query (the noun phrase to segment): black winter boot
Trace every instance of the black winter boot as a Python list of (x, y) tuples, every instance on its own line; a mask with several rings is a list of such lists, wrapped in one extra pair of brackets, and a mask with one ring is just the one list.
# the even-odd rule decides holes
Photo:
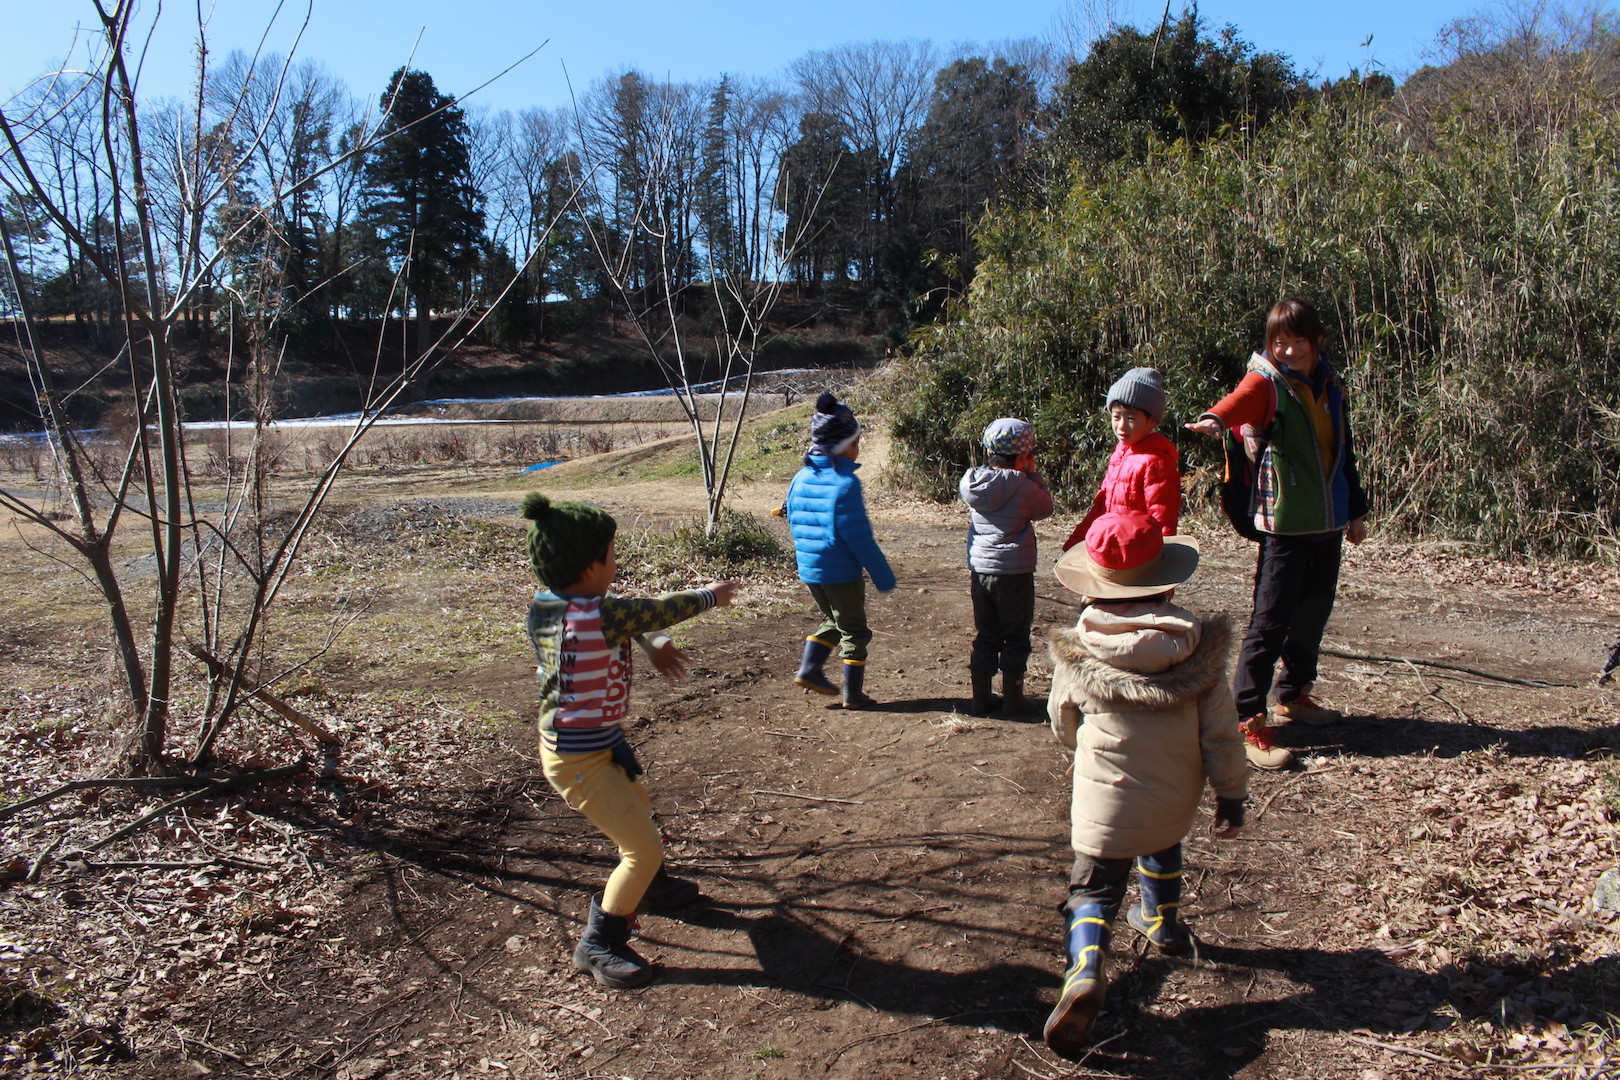
[(1003, 704), (1002, 700), (992, 692), (994, 673), (981, 673), (969, 671), (972, 697), (969, 706), (970, 715), (982, 717), (987, 716), (1001, 708)]
[(655, 877), (644, 894), (640, 906), (641, 910), (652, 911), (666, 910), (683, 906), (698, 900), (702, 895), (700, 887), (694, 882), (671, 875), (664, 864), (660, 866)]
[(588, 924), (574, 952), (573, 963), (578, 970), (588, 972), (600, 983), (614, 989), (633, 988), (644, 984), (654, 977), (654, 969), (628, 945), (630, 934), (630, 921), (628, 917), (611, 915), (601, 910), (600, 895), (591, 898)]
[(801, 663), (794, 680), (797, 685), (821, 694), (832, 696), (838, 695), (839, 691), (825, 675), (823, 667), (831, 652), (831, 647), (813, 636), (806, 639)]
[(1024, 691), (1025, 673), (1020, 673), (1002, 672), (1003, 696), (1002, 717), (1013, 717), (1021, 714), (1027, 710), (1027, 701)]
[(842, 706), (846, 709), (860, 709), (874, 705), (875, 701), (863, 692), (865, 665), (864, 661), (853, 661), (845, 660), (843, 664), (843, 679)]

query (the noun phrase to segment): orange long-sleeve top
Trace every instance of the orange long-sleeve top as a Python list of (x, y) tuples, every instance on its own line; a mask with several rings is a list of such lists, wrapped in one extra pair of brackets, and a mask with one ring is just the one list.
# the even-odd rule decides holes
[[(1258, 372), (1250, 371), (1245, 374), (1235, 389), (1209, 409), (1205, 415), (1215, 415), (1227, 429), (1240, 432), (1244, 425), (1250, 425), (1263, 432), (1275, 417), (1277, 405), (1277, 390), (1270, 378)], [(1290, 385), (1310, 415), (1315, 429), (1324, 467), (1335, 459), (1336, 437), (1333, 420), (1312, 381), (1285, 369), (1281, 369), (1289, 380)]]

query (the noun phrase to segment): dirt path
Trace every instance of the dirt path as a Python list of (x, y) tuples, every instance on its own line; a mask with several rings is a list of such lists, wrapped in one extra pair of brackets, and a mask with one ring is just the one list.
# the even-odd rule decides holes
[[(1346, 1077), (1459, 1075), (1506, 1038), (1555, 1039), (1614, 977), (1612, 940), (1529, 904), (1540, 897), (1575, 910), (1606, 863), (1609, 830), (1595, 814), (1603, 773), (1586, 755), (1614, 734), (1614, 695), (1442, 681), (1425, 672), (1329, 660), (1329, 694), (1354, 720), (1289, 736), (1304, 764), (1293, 773), (1255, 776), (1250, 831), (1236, 844), (1190, 836), (1188, 916), (1204, 947), (1196, 964), (1148, 955), (1123, 925), (1112, 950), (1114, 985), (1090, 1059), (1066, 1064), (1040, 1046), (1039, 1029), (1062, 969), (1059, 917), (1067, 864), (1065, 761), (1039, 716), (975, 721), (960, 715), (968, 608), (954, 514), (908, 505), (879, 516), (903, 585), (873, 606), (877, 633), (869, 679), (882, 708), (849, 714), (793, 688), (786, 679), (810, 620), (806, 613), (695, 622), (688, 633), (696, 668), (677, 688), (642, 680), (632, 736), (646, 762), (674, 864), (701, 882), (712, 902), (675, 917), (646, 917), (641, 948), (665, 970), (640, 993), (605, 993), (569, 967), (586, 895), (611, 866), (607, 846), (519, 760), (499, 771), (503, 794), (454, 849), (395, 864), (353, 899), (362, 930), (421, 991), (367, 1009), (364, 1028), (389, 1030), (388, 1075), (441, 1075), (487, 1059), (518, 1075), (740, 1077)], [(1553, 681), (1587, 682), (1614, 626), (1612, 610), (1553, 611), (1527, 604), (1523, 592), (1447, 586), (1378, 567), (1395, 553), (1369, 550), (1354, 559), (1329, 639), (1368, 652), (1397, 651)], [(1248, 548), (1213, 537), (1204, 575), (1182, 594), (1194, 609), (1242, 611)], [(1071, 601), (1054, 583), (1041, 587), (1038, 633), (1073, 619)], [(1549, 845), (1538, 862), (1531, 840), (1572, 824), (1573, 862)], [(604, 492), (609, 506), (646, 508), (647, 492)]]
[[(318, 936), (284, 949), (275, 973), (218, 1000), (202, 1044), (235, 1047), (235, 1058), (165, 1049), (118, 1071), (133, 1076), (219, 1075), (373, 1077), (949, 1078), (1068, 1077), (1260, 1078), (1477, 1076), (1483, 1061), (1592, 1062), (1608, 1044), (1578, 1027), (1620, 1005), (1614, 934), (1553, 911), (1585, 912), (1595, 877), (1614, 863), (1608, 764), (1593, 755), (1617, 742), (1617, 693), (1587, 687), (1617, 629), (1616, 589), (1578, 574), (1528, 576), (1450, 555), (1370, 544), (1351, 556), (1328, 640), (1345, 651), (1418, 656), (1579, 687), (1536, 689), (1394, 664), (1328, 659), (1324, 695), (1353, 717), (1341, 725), (1287, 733), (1302, 762), (1294, 772), (1254, 775), (1249, 828), (1237, 843), (1209, 839), (1207, 807), (1187, 845), (1189, 923), (1203, 944), (1196, 963), (1148, 955), (1121, 919), (1111, 953), (1113, 983), (1093, 1054), (1081, 1063), (1056, 1059), (1038, 1039), (1063, 969), (1059, 914), (1067, 876), (1067, 762), (1038, 712), (1005, 720), (963, 716), (969, 616), (959, 514), (883, 493), (870, 498), (901, 587), (872, 604), (871, 712), (843, 712), (789, 684), (810, 607), (746, 606), (687, 624), (693, 678), (676, 686), (638, 677), (631, 735), (645, 763), (674, 865), (701, 883), (710, 902), (670, 917), (644, 917), (640, 949), (664, 971), (640, 992), (609, 993), (573, 970), (568, 957), (589, 895), (612, 865), (608, 847), (538, 776), (526, 723), (461, 752), (458, 775), (430, 809), (438, 827), (409, 830), (379, 814), (347, 835), (367, 856), (334, 896)], [(1196, 611), (1245, 613), (1252, 548), (1205, 528), (1206, 562), (1178, 598)], [(452, 676), (459, 686), (520, 713), (532, 696), (532, 660), (503, 652)], [(690, 508), (690, 493), (649, 484), (590, 493), (621, 515)], [(1039, 585), (1037, 638), (1075, 618), (1073, 601), (1053, 580)], [(774, 480), (740, 492), (742, 505), (764, 508), (780, 497)], [(1070, 523), (1057, 521), (1040, 538), (1052, 554)], [(1038, 650), (1031, 691), (1044, 692), (1048, 670)]]

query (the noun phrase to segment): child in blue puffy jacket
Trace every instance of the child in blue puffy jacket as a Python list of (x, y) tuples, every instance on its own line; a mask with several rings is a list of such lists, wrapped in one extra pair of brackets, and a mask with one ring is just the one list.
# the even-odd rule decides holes
[[(895, 588), (895, 577), (873, 536), (856, 472), (861, 430), (851, 410), (828, 391), (819, 396), (811, 426), (812, 447), (789, 487), (786, 511), (794, 541), (798, 572), (823, 616), (822, 624), (807, 638), (795, 682), (802, 687), (831, 696), (842, 694), (842, 707), (855, 710), (874, 703), (862, 690), (871, 632), (866, 619), (864, 571), (881, 594)], [(822, 667), (837, 647), (843, 662), (842, 691), (828, 679)]]

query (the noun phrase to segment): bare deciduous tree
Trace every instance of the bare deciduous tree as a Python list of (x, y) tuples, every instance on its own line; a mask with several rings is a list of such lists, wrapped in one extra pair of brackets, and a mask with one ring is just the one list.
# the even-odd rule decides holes
[[(321, 81), (311, 70), (245, 60), (232, 80), (210, 82), (204, 23), (197, 24), (198, 81), (187, 106), (148, 113), (138, 98), (131, 64), (139, 42), (133, 2), (93, 2), (102, 37), (87, 78), (76, 82), (60, 72), (21, 105), (0, 105), (0, 182), (12, 200), (38, 208), (67, 250), (112, 296), (120, 367), (136, 414), (123, 443), (97, 445), (73, 424), (39, 347), (19, 250), (4, 228), (5, 264), (18, 295), (41, 419), (57, 457), (71, 520), (66, 522), (23, 493), (0, 489), (0, 503), (81, 557), (107, 611), (125, 692), (138, 730), (131, 764), (145, 772), (174, 767), (170, 727), (177, 708), (194, 709), (198, 727), (188, 763), (203, 764), (245, 697), (279, 675), (263, 645), (266, 616), (286, 583), (310, 528), (354, 447), (384, 410), (439, 361), (448, 342), (471, 332), (464, 312), (445, 335), (394, 371), (371, 366), (360, 418), (307, 486), (278, 494), (269, 483), (271, 384), (286, 341), (277, 320), (289, 282), (287, 253), (300, 195), (329, 174), (341, 177), (369, 147), (376, 128), (350, 129), (341, 152), (317, 164), (312, 140)], [(178, 330), (187, 313), (215, 286), (224, 294), (206, 310), (234, 332), (225, 356), (228, 396), (252, 421), (242, 438), (228, 433), (218, 455), (224, 474), (210, 478), (193, 467), (182, 421)], [(153, 571), (130, 577), (114, 554), (130, 520), (139, 524)], [(178, 671), (188, 651), (205, 661), (206, 693), (189, 694)]]

